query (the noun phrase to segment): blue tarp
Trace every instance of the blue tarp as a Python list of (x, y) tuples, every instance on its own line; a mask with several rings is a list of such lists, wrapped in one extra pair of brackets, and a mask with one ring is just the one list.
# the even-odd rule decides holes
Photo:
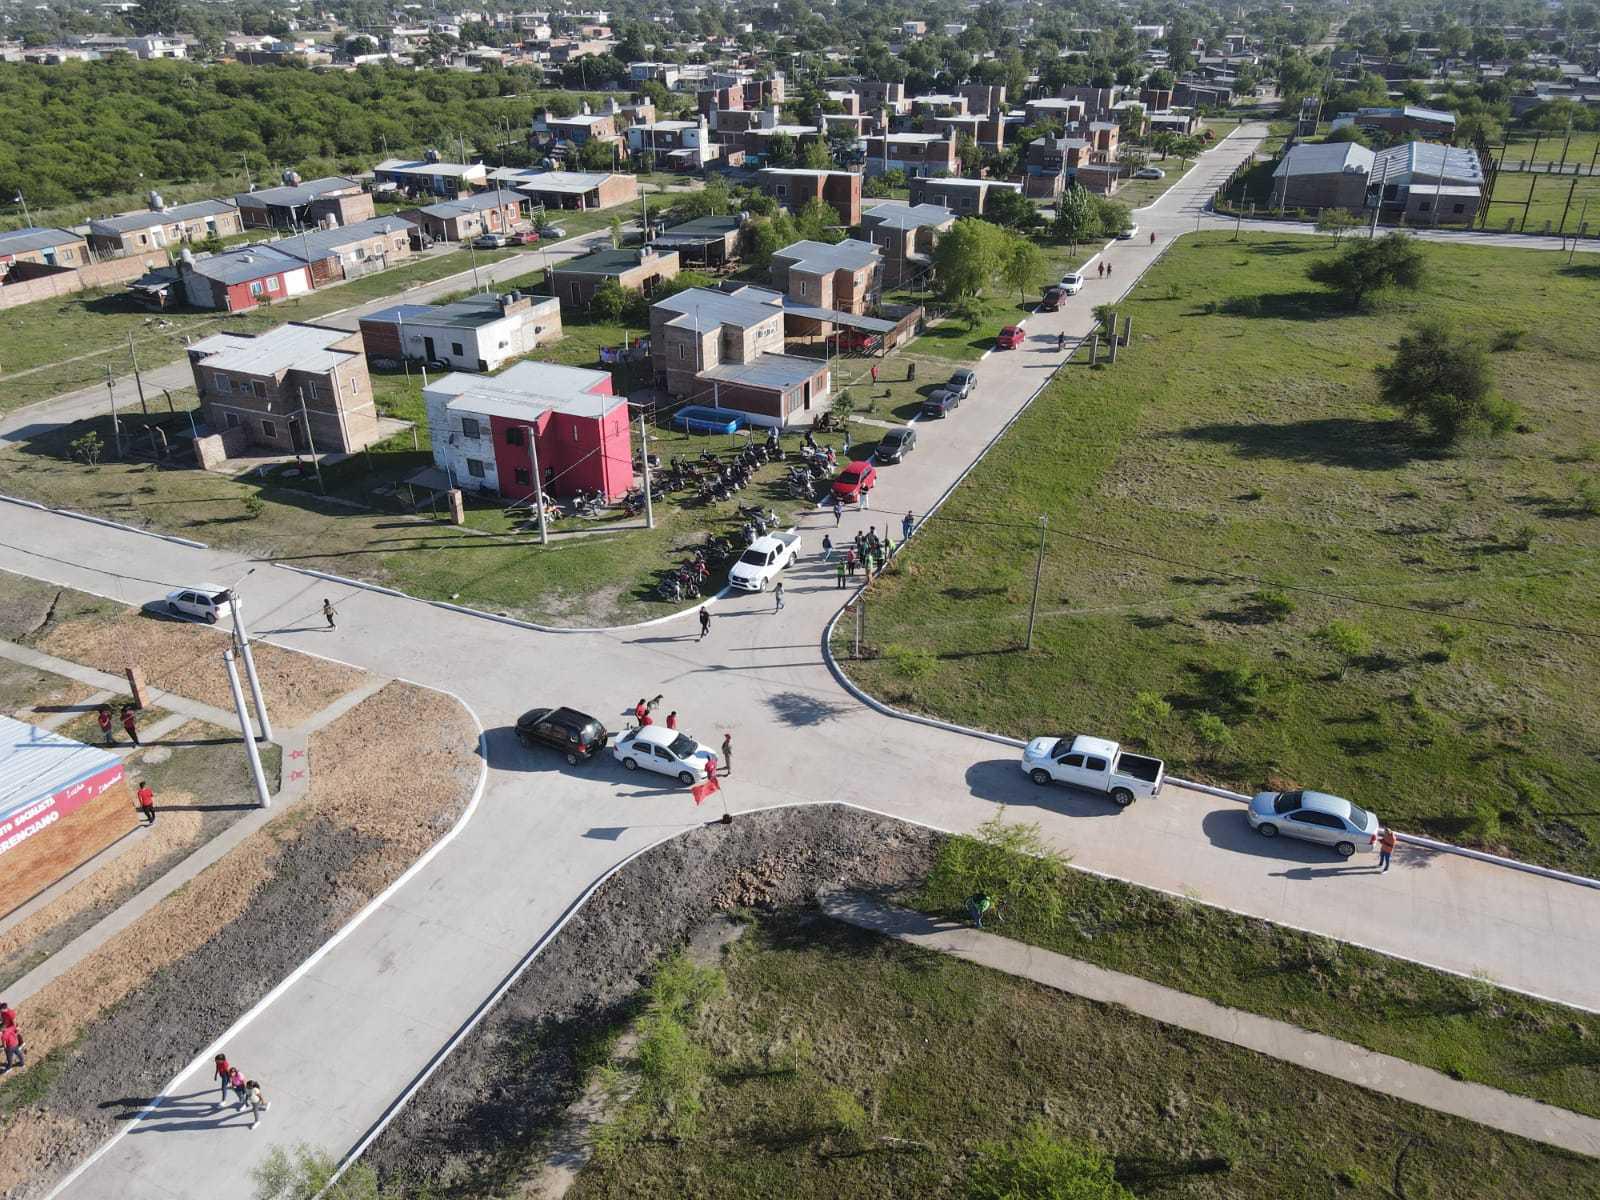
[(673, 417), (673, 423), (687, 431), (731, 434), (748, 423), (744, 415), (724, 409), (695, 405), (680, 409)]

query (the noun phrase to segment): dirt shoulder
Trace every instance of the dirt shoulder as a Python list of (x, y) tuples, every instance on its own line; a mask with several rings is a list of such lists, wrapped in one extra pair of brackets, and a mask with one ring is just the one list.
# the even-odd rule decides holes
[[(471, 714), (450, 697), (408, 684), (392, 683), (314, 736), (310, 750), (312, 782), (305, 800), (240, 843), (220, 860), (31, 998), (19, 1011), (32, 1050), (27, 1071), (11, 1073), (0, 1086), (0, 1200), (37, 1196), (136, 1110), (107, 1105), (107, 1098), (149, 1096), (398, 875), (462, 814), (479, 780), (478, 731)], [(374, 728), (394, 728), (403, 713), (409, 735), (403, 744), (387, 742), (383, 765), (371, 758)], [(84, 1061), (96, 1064), (93, 1072), (73, 1069)]]
[(935, 834), (853, 809), (829, 806), (781, 809), (738, 817), (731, 826), (709, 825), (649, 851), (602, 887), (369, 1149), (366, 1158), (386, 1178), (426, 1183), (438, 1197), (511, 1194), (540, 1166), (540, 1149), (581, 1084), (581, 1077), (595, 1047), (623, 1020), (649, 968), (715, 911), (806, 903), (823, 884), (888, 890), (922, 878), (932, 863)]

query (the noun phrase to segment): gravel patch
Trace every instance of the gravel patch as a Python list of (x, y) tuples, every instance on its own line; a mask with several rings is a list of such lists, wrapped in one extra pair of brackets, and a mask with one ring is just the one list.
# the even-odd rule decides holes
[(829, 884), (889, 892), (922, 878), (931, 866), (938, 834), (844, 806), (806, 806), (738, 816), (730, 827), (711, 823), (650, 851), (607, 882), (575, 916), (369, 1149), (365, 1158), (385, 1179), (427, 1183), (435, 1197), (516, 1194), (538, 1175), (543, 1153), (569, 1105), (580, 1093), (584, 1056), (598, 1039), (628, 1017), (631, 1001), (655, 964), (717, 911), (809, 904), (819, 888)]

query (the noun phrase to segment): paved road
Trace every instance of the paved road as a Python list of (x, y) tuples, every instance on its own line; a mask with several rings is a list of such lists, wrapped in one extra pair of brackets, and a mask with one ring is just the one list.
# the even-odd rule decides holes
[[(19, 441), (37, 436), (57, 426), (108, 413), (110, 403), (103, 383), (56, 396), (0, 416), (0, 441)], [(609, 233), (601, 230), (523, 252), (477, 267), (476, 279), (485, 285), (585, 254), (602, 243), (609, 245)], [(473, 288), (475, 274), (470, 266), (465, 271), (310, 319), (317, 323), (355, 330), (361, 317), (399, 302), (424, 303), (445, 295)], [(162, 389), (177, 390), (193, 386), (193, 374), (185, 358), (141, 371), (146, 396), (159, 408)], [(139, 412), (138, 386), (132, 374), (114, 379), (117, 409), (124, 414)]]
[[(711, 817), (664, 780), (626, 775), (610, 759), (571, 770), (558, 758), (519, 750), (509, 729), (520, 711), (540, 702), (569, 703), (609, 718), (641, 696), (662, 692), (686, 729), (710, 744), (733, 732), (736, 761), (725, 795), (734, 809), (841, 799), (948, 829), (972, 829), (1005, 803), (1018, 819), (1033, 820), (1081, 866), (1350, 941), (1600, 1009), (1600, 897), (1594, 892), (1450, 856), (1406, 855), (1383, 877), (1301, 845), (1250, 837), (1237, 805), (1178, 788), (1120, 813), (1105, 802), (1026, 783), (1011, 750), (993, 743), (879, 716), (842, 692), (821, 661), (820, 632), (842, 597), (814, 554), (792, 572), (782, 615), (761, 595), (720, 602), (709, 640), (697, 642), (692, 616), (638, 629), (542, 634), (264, 566), (252, 576), (248, 598), (260, 637), (461, 694), (488, 728), (489, 782), (479, 809), (457, 837), (355, 932), (273, 1002), (228, 1049), (269, 1087), (277, 1102), (257, 1133), (216, 1123), (200, 1075), (179, 1081), (172, 1106), (108, 1148), (66, 1191), (70, 1197), (204, 1197), (217, 1177), (239, 1179), (272, 1145), (309, 1142), (341, 1154), (357, 1142), (587, 885), (626, 855)], [(912, 462), (885, 472), (871, 513), (845, 515), (845, 537), (867, 520), (896, 526), (905, 509), (925, 510), (1058, 364), (1056, 332), (1086, 333), (1094, 305), (1116, 297), (1111, 285), (1095, 278), (1058, 313), (1031, 318), (1024, 347), (983, 361), (975, 400), (927, 432)], [(0, 567), (138, 602), (186, 579), (237, 577), (238, 559), (0, 503)], [(1238, 137), (1214, 151), (1140, 220), (1159, 237), (1109, 246), (1118, 293), (1194, 218), (1187, 212), (1249, 149)], [(324, 595), (341, 607), (337, 631), (308, 629)], [(833, 526), (832, 515), (818, 512), (801, 527), (809, 552)]]

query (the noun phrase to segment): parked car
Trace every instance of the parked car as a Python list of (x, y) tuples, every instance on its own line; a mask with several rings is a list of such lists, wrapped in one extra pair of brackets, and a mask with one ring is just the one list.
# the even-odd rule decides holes
[(897, 427), (886, 432), (880, 440), (873, 456), (879, 463), (899, 463), (916, 445), (916, 433), (912, 427)]
[(169, 592), (166, 597), (167, 611), (173, 615), (193, 617), (215, 624), (221, 618), (231, 617), (232, 613), (229, 593), (223, 586), (212, 583), (203, 583)]
[(1025, 746), (1021, 769), (1040, 787), (1055, 782), (1107, 794), (1119, 807), (1128, 807), (1136, 798), (1158, 796), (1164, 779), (1164, 764), (1161, 759), (1124, 752), (1116, 742), (1085, 735), (1034, 738)]
[(603, 749), (611, 736), (598, 719), (568, 707), (532, 709), (520, 716), (515, 727), (517, 739), (525, 746), (547, 746), (564, 754), (568, 763), (573, 765), (591, 759)]
[(832, 484), (832, 496), (844, 502), (852, 502), (856, 500), (860, 490), (869, 489), (876, 484), (876, 469), (869, 461), (857, 460), (849, 463)]
[(1139, 226), (1135, 223), (1130, 226), (1116, 235), (1119, 240), (1129, 240), (1135, 237), (1139, 232)]
[(742, 590), (761, 592), (798, 557), (801, 545), (800, 535), (796, 532), (776, 532), (756, 539), (732, 566), (729, 573), (729, 585)]
[(497, 233), (484, 233), (473, 239), (472, 244), (474, 248), (483, 249), (495, 249), (502, 248), (508, 245), (510, 240), (506, 235)]
[(1340, 797), (1311, 790), (1258, 792), (1251, 801), (1246, 814), (1249, 825), (1264, 837), (1286, 836), (1330, 846), (1343, 857), (1350, 857), (1359, 849), (1369, 848), (1380, 827), (1376, 815)]
[(946, 385), (946, 388), (958, 390), (963, 399), (970, 398), (977, 382), (977, 376), (975, 370), (968, 368), (961, 368), (954, 371)]
[(428, 234), (414, 227), (409, 234), (410, 247), (412, 251), (421, 251), (433, 247), (434, 239)]
[(1069, 296), (1074, 295), (1081, 291), (1086, 279), (1081, 273), (1074, 271), (1065, 273), (1057, 286)]
[(685, 733), (655, 724), (628, 731), (619, 738), (613, 747), (613, 755), (629, 771), (644, 768), (674, 777), (685, 786), (690, 786), (705, 778), (707, 761), (714, 756), (713, 751)]
[(936, 390), (921, 402), (920, 416), (943, 418), (962, 403), (960, 392), (949, 388), (941, 388)]
[(537, 231), (540, 237), (544, 239), (561, 239), (567, 237), (567, 232), (562, 226), (556, 225), (541, 225)]
[(512, 241), (516, 244), (526, 245), (537, 244), (540, 239), (540, 235), (535, 230), (527, 230), (518, 232), (512, 235)]
[(1056, 312), (1061, 309), (1068, 294), (1061, 287), (1051, 287), (1045, 291), (1040, 307), (1042, 311)]
[(1019, 347), (1024, 342), (1024, 332), (1022, 327), (1017, 325), (1005, 326), (996, 337), (996, 349), (1007, 350)]
[(1134, 174), (1134, 178), (1141, 179), (1159, 180), (1165, 178), (1165, 171), (1159, 168), (1150, 166), (1146, 166), (1138, 170)]
[(843, 329), (836, 336), (836, 347), (839, 352), (867, 353), (876, 350), (882, 341), (879, 335), (857, 329)]

